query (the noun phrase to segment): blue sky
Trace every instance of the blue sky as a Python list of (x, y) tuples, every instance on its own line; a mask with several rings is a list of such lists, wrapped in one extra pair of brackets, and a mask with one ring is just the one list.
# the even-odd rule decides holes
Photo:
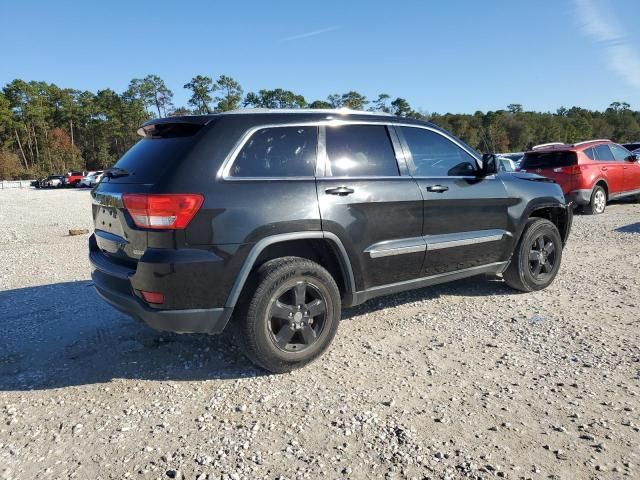
[(413, 107), (429, 112), (467, 112), (503, 108), (510, 103), (522, 103), (527, 109), (544, 111), (574, 105), (603, 110), (613, 100), (625, 101), (640, 110), (640, 3), (636, 0), (444, 1), (254, 1), (212, 2), (181, 1), (128, 2), (122, 1), (87, 2), (23, 0), (5, 3), (2, 9), (4, 20), (0, 35), (0, 85), (17, 78), (48, 81), (64, 87), (95, 90), (109, 88), (122, 92), (131, 78), (158, 73), (175, 93), (174, 104), (185, 105), (189, 94), (181, 87), (197, 73), (216, 77), (223, 73), (238, 79), (245, 91), (281, 87), (303, 94), (310, 101), (354, 89), (373, 99), (381, 92), (405, 97)]

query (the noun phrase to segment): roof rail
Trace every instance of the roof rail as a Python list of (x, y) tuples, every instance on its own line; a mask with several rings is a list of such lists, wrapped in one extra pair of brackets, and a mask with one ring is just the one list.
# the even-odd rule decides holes
[(585, 144), (596, 142), (611, 142), (611, 140), (607, 139), (591, 139), (593, 140), (588, 140), (575, 143), (573, 144), (574, 148), (575, 146), (579, 146)]
[(291, 108), (274, 109), (266, 108), (244, 108), (222, 112), (220, 114), (245, 114), (268, 113), (314, 113), (337, 114), (347, 114), (370, 115), (395, 116), (393, 114), (385, 112), (375, 111), (367, 111), (350, 109), (345, 107), (330, 109)]
[(533, 146), (531, 150), (535, 150), (552, 146), (561, 145), (565, 145), (565, 143), (561, 142), (549, 142), (551, 143), (546, 143)]

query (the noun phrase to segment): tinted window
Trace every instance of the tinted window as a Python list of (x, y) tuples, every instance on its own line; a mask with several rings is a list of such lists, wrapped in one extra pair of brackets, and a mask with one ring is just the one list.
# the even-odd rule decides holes
[(614, 158), (607, 144), (601, 144), (603, 145), (598, 145), (594, 147), (595, 156), (597, 160), (602, 161), (613, 161)]
[(328, 161), (326, 176), (398, 176), (399, 172), (393, 148), (385, 126), (377, 125), (348, 125), (337, 127), (326, 127), (326, 148)]
[[(110, 183), (152, 183), (163, 176), (166, 171), (182, 161), (194, 143), (191, 137), (179, 137), (177, 138), (144, 138), (140, 140), (119, 159), (115, 166), (128, 171), (130, 175), (110, 179)], [(103, 173), (99, 171), (92, 174)]]
[(631, 153), (626, 149), (618, 145), (612, 144), (610, 148), (616, 161), (623, 161), (631, 155)]
[(574, 152), (564, 151), (552, 151), (550, 152), (527, 152), (524, 157), (521, 166), (522, 169), (551, 168), (572, 166), (577, 164), (577, 157)]
[(317, 135), (317, 127), (275, 127), (262, 129), (255, 132), (242, 148), (235, 160), (230, 173), (236, 177), (297, 177), (314, 176), (315, 170)]
[(586, 156), (592, 160), (595, 160), (595, 154), (593, 148), (589, 148), (583, 152)]
[(417, 176), (456, 176), (473, 175), (476, 169), (476, 160), (460, 147), (445, 137), (433, 131), (419, 128), (407, 127), (401, 127), (415, 165)]

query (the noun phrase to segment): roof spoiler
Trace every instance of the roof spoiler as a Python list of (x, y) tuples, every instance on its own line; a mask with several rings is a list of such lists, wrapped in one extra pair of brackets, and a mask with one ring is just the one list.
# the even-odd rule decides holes
[(137, 134), (146, 138), (163, 138), (192, 136), (216, 117), (209, 116), (184, 116), (182, 117), (171, 117), (155, 119), (146, 122), (137, 130)]

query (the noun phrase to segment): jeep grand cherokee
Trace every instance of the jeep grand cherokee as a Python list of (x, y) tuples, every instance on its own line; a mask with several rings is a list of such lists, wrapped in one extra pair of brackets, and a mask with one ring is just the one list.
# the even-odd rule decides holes
[(342, 308), (360, 304), (371, 298), (481, 274), (501, 274), (508, 285), (523, 292), (546, 288), (557, 274), (573, 216), (557, 183), (531, 173), (497, 174), (495, 155), (481, 156), (464, 143), (431, 123), (386, 115), (340, 110), (248, 110), (221, 114), (167, 118), (149, 121), (138, 130), (143, 138), (122, 157), (92, 192), (95, 233), (89, 241), (94, 283), (99, 294), (113, 306), (159, 330), (216, 334), (229, 324), (250, 360), (272, 372), (288, 371), (312, 361), (328, 348), (337, 330)]

